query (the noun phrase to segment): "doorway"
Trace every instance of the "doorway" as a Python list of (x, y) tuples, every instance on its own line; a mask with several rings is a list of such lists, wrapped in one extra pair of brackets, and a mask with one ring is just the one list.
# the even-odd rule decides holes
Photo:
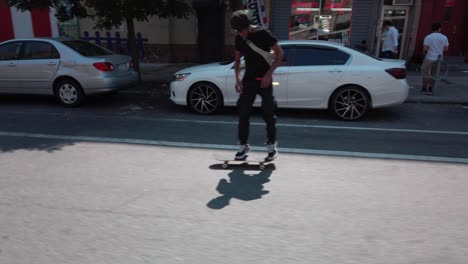
[(398, 58), (401, 59), (406, 52), (407, 42), (407, 35), (409, 16), (410, 7), (406, 6), (387, 6), (387, 5), (383, 7), (378, 26), (377, 31), (377, 43), (376, 56), (379, 56), (381, 51), (382, 45), (382, 33), (381, 29), (385, 20), (388, 20), (392, 22), (394, 27), (399, 31), (399, 37)]
[(217, 1), (215, 5), (207, 5), (196, 8), (198, 19), (198, 39), (199, 57), (201, 63), (207, 63), (221, 61), (223, 57), (224, 45), (224, 31), (225, 11), (224, 5), (217, 5)]

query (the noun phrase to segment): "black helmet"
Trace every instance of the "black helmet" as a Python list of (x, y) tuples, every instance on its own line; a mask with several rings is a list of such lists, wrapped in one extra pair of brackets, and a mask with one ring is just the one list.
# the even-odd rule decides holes
[(250, 12), (247, 10), (239, 10), (235, 12), (234, 12), (231, 18), (231, 25), (232, 29), (237, 31), (241, 31), (247, 28), (251, 25), (250, 18)]

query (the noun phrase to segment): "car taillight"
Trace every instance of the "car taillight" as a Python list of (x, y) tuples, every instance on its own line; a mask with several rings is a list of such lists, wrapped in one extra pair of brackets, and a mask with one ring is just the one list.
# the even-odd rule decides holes
[(97, 70), (105, 72), (109, 72), (114, 71), (115, 68), (113, 64), (108, 62), (100, 62), (98, 63), (94, 63), (93, 65)]
[(397, 79), (405, 79), (407, 75), (406, 70), (407, 69), (401, 68), (390, 68), (392, 69), (387, 69), (386, 72), (388, 73), (392, 76)]

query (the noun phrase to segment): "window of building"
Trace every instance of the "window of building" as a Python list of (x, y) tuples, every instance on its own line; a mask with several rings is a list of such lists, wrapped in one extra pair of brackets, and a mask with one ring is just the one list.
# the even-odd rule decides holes
[(302, 39), (325, 40), (341, 43), (345, 45), (349, 44), (349, 33), (351, 26), (352, 4), (352, 0), (293, 0), (292, 3), (290, 25), (290, 39)]

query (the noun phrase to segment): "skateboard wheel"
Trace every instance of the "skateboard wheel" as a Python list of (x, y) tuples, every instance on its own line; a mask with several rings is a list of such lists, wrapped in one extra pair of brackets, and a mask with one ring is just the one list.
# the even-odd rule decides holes
[(223, 169), (227, 169), (228, 168), (228, 164), (224, 163), (222, 166)]

